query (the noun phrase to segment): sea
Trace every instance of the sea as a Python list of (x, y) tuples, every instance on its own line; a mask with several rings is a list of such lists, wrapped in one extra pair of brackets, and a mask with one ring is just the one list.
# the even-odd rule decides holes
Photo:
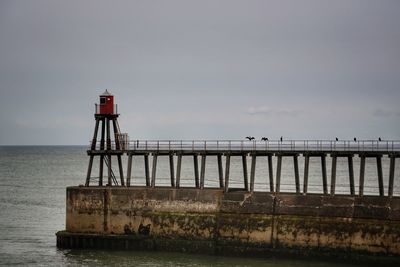
[[(65, 211), (66, 187), (84, 184), (88, 165), (87, 147), (83, 146), (0, 146), (0, 266), (17, 266), (21, 265), (34, 266), (272, 266), (296, 266), (300, 267), (311, 266), (360, 266), (357, 262), (350, 263), (308, 258), (281, 258), (268, 255), (264, 258), (229, 257), (147, 251), (118, 251), (57, 249), (55, 232), (65, 229)], [(365, 194), (378, 195), (378, 189), (376, 163), (373, 159), (367, 159), (366, 171)], [(321, 167), (318, 158), (312, 158), (310, 164), (309, 192), (322, 192)], [(347, 160), (339, 159), (338, 164), (336, 193), (348, 195), (349, 189)], [(281, 191), (294, 192), (294, 178), (293, 163), (290, 158), (285, 158), (283, 162)], [(256, 177), (256, 190), (265, 191), (269, 189), (267, 170), (267, 160), (261, 158), (257, 160)], [(240, 157), (231, 159), (232, 187), (243, 187), (243, 172)], [(156, 185), (168, 185), (169, 181), (168, 157), (159, 157)], [(206, 164), (206, 186), (216, 186), (218, 182), (216, 158), (208, 157)], [(192, 158), (184, 158), (183, 162), (181, 182), (182, 186), (194, 186)], [(134, 157), (132, 185), (144, 185), (144, 177), (143, 158)], [(395, 174), (395, 195), (400, 195), (400, 164), (397, 164)], [(389, 166), (389, 160), (384, 157), (382, 162), (386, 195)], [(358, 185), (359, 159), (355, 156), (354, 163), (356, 190)], [(299, 163), (301, 180), (302, 180), (303, 162), (300, 156)], [(330, 176), (330, 158), (327, 162), (328, 179)], [(98, 165), (95, 164), (93, 173), (97, 172)], [(124, 161), (124, 169), (126, 172), (126, 155)], [(276, 162), (274, 162), (274, 172), (276, 167)]]

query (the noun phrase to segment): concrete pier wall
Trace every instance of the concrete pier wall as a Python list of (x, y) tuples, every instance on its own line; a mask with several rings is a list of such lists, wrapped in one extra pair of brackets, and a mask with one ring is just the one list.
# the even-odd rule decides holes
[[(296, 251), (302, 254), (312, 252), (325, 253), (333, 255), (338, 253), (368, 255), (379, 254), (398, 258), (400, 254), (400, 197), (379, 197), (333, 196), (314, 194), (302, 195), (285, 193), (273, 194), (265, 192), (249, 192), (239, 191), (225, 193), (221, 190), (217, 189), (113, 187), (68, 187), (67, 192), (67, 204), (66, 231), (57, 233), (58, 247), (110, 247), (103, 242), (124, 249), (151, 249), (229, 254), (235, 253), (250, 254), (262, 254), (267, 252), (287, 250)], [(106, 239), (114, 239), (110, 244)]]

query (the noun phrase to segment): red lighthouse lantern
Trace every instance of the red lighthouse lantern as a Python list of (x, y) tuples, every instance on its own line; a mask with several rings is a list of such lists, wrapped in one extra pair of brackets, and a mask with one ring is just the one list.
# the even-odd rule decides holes
[(110, 114), (114, 114), (115, 110), (114, 109), (114, 96), (108, 92), (107, 88), (106, 91), (101, 95), (100, 96), (100, 100), (99, 109), (97, 112), (97, 114), (106, 115)]

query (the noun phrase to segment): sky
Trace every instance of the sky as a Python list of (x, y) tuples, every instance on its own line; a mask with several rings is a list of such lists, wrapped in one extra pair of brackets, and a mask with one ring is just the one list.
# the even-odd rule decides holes
[(165, 140), (242, 139), (246, 136), (293, 139), (369, 139), (400, 140), (400, 1), (348, 0), (326, 1), (320, 0), (266, 1), (203, 0), (137, 1), (39, 1), (0, 0), (0, 145), (87, 145), (92, 138), (94, 127), (94, 104), (99, 101), (99, 95), (106, 89), (114, 94), (120, 115), (119, 120), (121, 132), (127, 132), (132, 140), (156, 139)]

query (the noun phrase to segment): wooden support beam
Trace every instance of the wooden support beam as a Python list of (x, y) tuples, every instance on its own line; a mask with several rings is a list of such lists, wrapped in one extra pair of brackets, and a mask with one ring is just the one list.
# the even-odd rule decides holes
[(158, 155), (157, 154), (153, 154), (153, 161), (152, 168), (151, 183), (151, 187), (154, 188), (155, 188), (156, 177), (157, 163), (157, 159)]
[(122, 162), (121, 155), (117, 155), (117, 157), (119, 168), (120, 176), (121, 186), (125, 186), (123, 171)]
[(105, 144), (105, 118), (103, 118), (101, 119), (102, 123), (101, 134), (100, 146), (100, 150), (104, 150)]
[(330, 192), (331, 196), (334, 196), (335, 194), (336, 178), (337, 160), (337, 156), (335, 155), (331, 155), (332, 159), (331, 177), (331, 188)]
[(248, 178), (247, 163), (247, 159), (246, 154), (242, 154), (242, 159), (243, 173), (243, 177), (244, 187), (245, 191), (249, 191), (248, 182)]
[(118, 138), (118, 133), (119, 135), (118, 129), (116, 123), (116, 118), (112, 118), (112, 122), (114, 131), (115, 144), (115, 148), (116, 150), (120, 150), (120, 144)]
[(131, 181), (131, 176), (132, 164), (132, 160), (133, 156), (131, 153), (129, 156), (128, 154), (128, 159), (127, 174), (127, 179), (126, 183), (129, 188)]
[(206, 159), (206, 154), (202, 154), (201, 156), (201, 160), (200, 177), (200, 188), (203, 189), (204, 187), (205, 179), (205, 175)]
[(99, 170), (99, 186), (103, 186), (103, 173), (104, 159), (104, 155), (100, 155)]
[(230, 157), (232, 157), (228, 154), (226, 155), (226, 159), (225, 176), (225, 183), (224, 192), (228, 192), (229, 188), (229, 182), (230, 166)]
[(175, 187), (175, 183), (174, 166), (174, 155), (172, 154), (170, 154), (169, 157), (170, 174), (170, 177), (171, 187)]
[[(106, 138), (107, 142), (106, 140), (107, 146), (107, 150), (111, 150), (111, 140), (110, 127), (110, 123), (108, 118), (106, 118), (106, 124), (107, 138), (106, 136), (107, 140)], [(110, 164), (111, 167), (111, 161), (109, 162)]]
[(323, 190), (323, 194), (327, 195), (328, 193), (327, 178), (326, 161), (326, 156), (325, 154), (321, 156), (321, 164), (322, 174)]
[(380, 196), (384, 196), (384, 187), (383, 182), (382, 165), (381, 156), (377, 156), (376, 158), (377, 168), (378, 181), (379, 189), (379, 194)]
[(220, 188), (223, 188), (224, 187), (223, 172), (222, 159), (222, 155), (218, 154), (217, 156), (218, 168), (219, 180), (219, 184)]
[(95, 150), (96, 148), (97, 137), (99, 125), (100, 119), (96, 119), (94, 134), (92, 141), (91, 148), (91, 150)]
[(254, 192), (255, 182), (256, 163), (256, 158), (257, 158), (255, 154), (253, 154), (252, 157), (251, 165), (250, 178), (250, 191), (253, 192)]
[(303, 194), (307, 194), (308, 188), (308, 182), (309, 168), (309, 164), (310, 156), (306, 154), (304, 156), (304, 164), (305, 162), (304, 168), (304, 172), (303, 189)]
[(108, 156), (108, 186), (112, 186), (112, 163), (111, 158), (112, 158), (110, 154), (106, 156)]
[(144, 156), (145, 172), (145, 178), (146, 186), (149, 187), (150, 185), (150, 177), (149, 162), (149, 158), (148, 154), (145, 154)]
[(273, 172), (273, 168), (272, 155), (268, 155), (268, 165), (269, 177), (270, 191), (271, 193), (274, 192), (274, 187)]
[(393, 196), (394, 181), (395, 167), (395, 156), (389, 156), (390, 158), (390, 164), (389, 177), (388, 192), (388, 196), (391, 197)]
[(94, 156), (92, 155), (90, 155), (89, 163), (87, 172), (87, 176), (85, 186), (89, 186), (90, 182), (91, 173), (93, 161)]
[(350, 193), (353, 197), (355, 195), (355, 191), (354, 176), (353, 158), (353, 156), (348, 156), (348, 161), (349, 177), (350, 189)]
[(198, 158), (197, 154), (195, 155), (193, 155), (194, 170), (195, 182), (195, 187), (198, 188), (199, 188), (199, 173), (198, 162)]
[(180, 188), (180, 184), (181, 172), (182, 159), (182, 155), (180, 154), (178, 154), (177, 163), (176, 181), (176, 188)]
[(276, 192), (279, 193), (280, 191), (281, 172), (282, 162), (282, 156), (280, 153), (277, 157), (277, 165), (276, 182)]
[(299, 194), (300, 192), (300, 184), (299, 179), (300, 181), (299, 174), (298, 159), (298, 155), (294, 155), (296, 156), (293, 156), (294, 163), (294, 167), (295, 179), (296, 193)]
[(361, 160), (360, 161), (360, 169), (359, 186), (359, 196), (363, 196), (364, 187), (365, 169), (365, 163), (366, 157), (364, 155), (360, 155)]

